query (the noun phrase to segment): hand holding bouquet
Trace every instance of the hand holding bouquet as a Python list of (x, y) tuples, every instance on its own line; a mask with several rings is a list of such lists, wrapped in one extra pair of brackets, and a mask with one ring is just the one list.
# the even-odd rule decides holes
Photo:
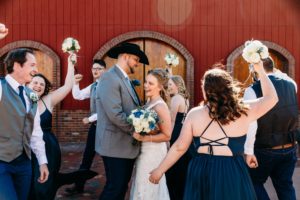
[(150, 135), (154, 133), (155, 133), (157, 122), (158, 124), (159, 120), (158, 116), (156, 112), (152, 110), (142, 109), (143, 108), (138, 108), (136, 109), (131, 111), (131, 114), (128, 116), (127, 121), (134, 127), (135, 131), (135, 132), (133, 135), (133, 140), (132, 144), (135, 145), (139, 144), (138, 143), (139, 140), (140, 142), (142, 137), (146, 135)]
[(76, 55), (74, 59), (74, 56), (71, 56), (73, 55), (80, 50), (80, 46), (78, 41), (76, 39), (69, 37), (65, 39), (62, 45), (62, 48), (63, 52), (67, 52), (71, 55), (70, 57), (71, 60), (73, 64), (75, 64), (77, 60), (76, 59)]
[(156, 112), (152, 110), (142, 109), (143, 108), (138, 108), (136, 109), (131, 111), (131, 114), (128, 116), (127, 121), (134, 127), (135, 131), (141, 135), (145, 135), (150, 133), (151, 131), (155, 130), (156, 126), (156, 124), (160, 121)]

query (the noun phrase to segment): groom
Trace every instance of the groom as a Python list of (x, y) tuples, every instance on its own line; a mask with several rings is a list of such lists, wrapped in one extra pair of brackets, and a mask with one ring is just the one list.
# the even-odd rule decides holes
[(129, 79), (128, 74), (133, 74), (139, 63), (149, 64), (147, 56), (145, 54), (138, 45), (130, 43), (123, 43), (111, 49), (108, 53), (109, 57), (117, 59), (117, 63), (104, 74), (102, 76), (96, 90), (96, 106), (98, 118), (97, 122), (95, 146), (95, 151), (102, 156), (106, 174), (106, 184), (103, 191), (100, 196), (99, 200), (120, 200), (124, 199), (132, 173), (135, 160), (139, 153), (140, 148), (139, 145), (132, 145), (133, 139), (131, 135), (135, 129), (127, 122), (127, 117), (133, 109), (140, 105), (140, 102), (137, 94)]

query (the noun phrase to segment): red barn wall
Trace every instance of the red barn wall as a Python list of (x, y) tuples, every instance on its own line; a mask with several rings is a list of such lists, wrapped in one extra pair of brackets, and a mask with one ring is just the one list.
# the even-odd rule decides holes
[[(66, 62), (66, 57), (61, 50), (61, 44), (64, 38), (71, 36), (78, 39), (82, 47), (79, 53), (79, 59), (78, 63), (80, 71), (85, 77), (80, 86), (87, 86), (92, 80), (90, 73), (90, 68), (93, 57), (101, 46), (113, 38), (127, 32), (145, 30), (156, 31), (174, 38), (187, 48), (194, 58), (195, 85), (194, 86), (195, 102), (199, 102), (201, 98), (200, 87), (200, 80), (205, 70), (216, 61), (225, 60), (232, 51), (244, 43), (244, 41), (252, 38), (262, 40), (271, 41), (287, 49), (294, 57), (296, 61), (295, 78), (299, 84), (300, 40), (300, 0), (266, 0), (262, 1), (256, 0), (247, 1), (243, 0), (0, 0), (0, 22), (6, 24), (10, 32), (6, 39), (0, 41), (0, 47), (12, 42), (20, 40), (32, 40), (45, 44), (58, 54), (62, 61), (61, 72), (62, 83), (67, 69)], [(75, 130), (83, 133), (87, 129), (81, 127), (75, 119), (83, 117), (86, 113), (71, 111), (77, 109), (88, 110), (88, 101), (82, 102), (73, 100), (70, 94), (61, 105), (63, 115), (59, 116), (61, 123), (59, 134), (61, 140), (70, 140), (68, 134)], [(64, 122), (69, 122), (66, 126)]]

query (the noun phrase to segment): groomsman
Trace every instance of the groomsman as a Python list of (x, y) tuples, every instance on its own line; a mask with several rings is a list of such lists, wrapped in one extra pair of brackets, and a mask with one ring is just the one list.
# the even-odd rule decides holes
[[(264, 187), (264, 184), (269, 176), (271, 178), (278, 197), (281, 200), (295, 200), (296, 198), (292, 178), (297, 160), (296, 152), (297, 150), (297, 144), (296, 139), (298, 119), (298, 105), (296, 92), (297, 90), (297, 85), (291, 78), (274, 68), (274, 63), (271, 57), (263, 60), (264, 68), (275, 88), (279, 99), (279, 101), (270, 111), (260, 118), (257, 122), (253, 122), (248, 131), (245, 147), (246, 160), (249, 167), (250, 174), (256, 193), (258, 199), (269, 199), (268, 195)], [(247, 99), (255, 99), (262, 96), (261, 86), (259, 80), (246, 90), (244, 98)]]
[[(97, 117), (95, 100), (96, 92), (96, 87), (98, 83), (99, 79), (106, 69), (106, 63), (102, 60), (94, 60), (91, 70), (94, 82), (85, 88), (80, 90), (79, 86), (79, 82), (81, 81), (83, 76), (80, 74), (75, 75), (75, 83), (72, 89), (72, 94), (74, 99), (78, 100), (82, 100), (90, 98), (90, 110), (91, 116), (83, 118), (83, 124), (91, 124), (88, 133), (88, 135), (84, 152), (82, 162), (80, 166), (79, 170), (90, 170), (95, 154), (95, 139), (96, 129)], [(80, 182), (76, 182), (74, 187), (70, 188), (66, 188), (66, 193), (73, 194), (82, 193), (84, 190), (85, 180)]]
[(139, 153), (140, 149), (139, 145), (132, 145), (133, 140), (132, 135), (134, 129), (127, 121), (127, 117), (131, 111), (140, 105), (140, 102), (137, 94), (128, 76), (129, 74), (133, 74), (139, 63), (148, 64), (148, 58), (138, 45), (130, 43), (123, 43), (111, 49), (107, 54), (109, 57), (117, 59), (116, 64), (107, 71), (100, 79), (99, 84), (96, 90), (96, 98), (97, 114), (98, 118), (97, 125), (95, 145), (95, 149), (102, 157), (104, 164), (106, 176), (106, 184), (103, 191), (100, 196), (99, 200), (120, 200), (124, 199), (132, 173), (135, 160)]
[(32, 169), (31, 166), (31, 150), (36, 154), (40, 167), (40, 173), (39, 182), (44, 183), (48, 178), (47, 157), (46, 159), (45, 148), (43, 138), (43, 133), (40, 126), (40, 114), (38, 113), (36, 100), (32, 98), (33, 91), (26, 87), (25, 84), (31, 81), (32, 77), (36, 72), (36, 60), (32, 50), (23, 48), (10, 51), (5, 59), (6, 70), (8, 74), (3, 78), (1, 78), (0, 87), (0, 200), (27, 200), (31, 182)]

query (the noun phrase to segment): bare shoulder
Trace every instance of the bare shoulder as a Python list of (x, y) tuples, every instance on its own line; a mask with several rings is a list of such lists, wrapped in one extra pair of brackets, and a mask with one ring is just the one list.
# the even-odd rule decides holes
[(202, 121), (202, 119), (204, 119), (206, 115), (205, 113), (207, 112), (207, 107), (203, 106), (199, 106), (192, 108), (188, 113), (185, 121), (188, 121), (192, 122), (196, 120), (197, 121)]
[(164, 102), (160, 103), (159, 103), (152, 108), (158, 113), (161, 112), (167, 112), (165, 111), (169, 112), (169, 109), (166, 103)]
[(172, 101), (183, 102), (184, 102), (184, 100), (183, 96), (182, 96), (178, 94), (177, 94), (172, 97)]

